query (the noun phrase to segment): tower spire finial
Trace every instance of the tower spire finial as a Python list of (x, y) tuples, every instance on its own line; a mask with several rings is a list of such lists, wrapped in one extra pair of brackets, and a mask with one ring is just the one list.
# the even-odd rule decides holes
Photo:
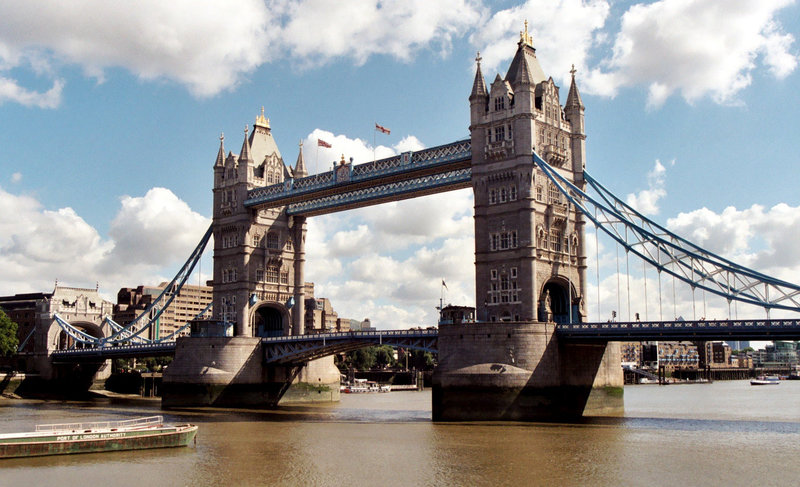
[(573, 63), (570, 72), (571, 75), (573, 80), (574, 80), (576, 71), (575, 66)]
[(482, 60), (482, 58), (480, 54), (480, 51), (477, 51), (476, 57), (475, 60), (477, 63), (479, 68)]
[(519, 43), (522, 45), (528, 45), (533, 47), (532, 37), (528, 31), (528, 23), (527, 18), (524, 22), (524, 31), (520, 31), (520, 39)]

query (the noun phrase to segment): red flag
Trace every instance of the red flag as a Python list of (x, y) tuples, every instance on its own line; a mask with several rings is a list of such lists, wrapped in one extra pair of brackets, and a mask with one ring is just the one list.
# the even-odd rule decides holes
[(376, 130), (388, 135), (389, 133), (390, 135), (390, 129), (387, 128), (380, 125), (376, 123), (375, 126), (375, 128)]
[(318, 139), (318, 146), (324, 147), (327, 148), (331, 148), (332, 146), (331, 144), (321, 139)]

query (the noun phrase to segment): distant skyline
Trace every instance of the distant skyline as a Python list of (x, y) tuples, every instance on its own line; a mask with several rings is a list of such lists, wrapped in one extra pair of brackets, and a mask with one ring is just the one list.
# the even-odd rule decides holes
[[(56, 279), (65, 286), (96, 287), (112, 302), (119, 288), (170, 280), (210, 224), (212, 167), (223, 132), (225, 150), (239, 153), (245, 129), (264, 108), (285, 163), (294, 165), (301, 141), (309, 172), (325, 171), (343, 155), (357, 163), (466, 138), (469, 134), (469, 95), (479, 50), (487, 83), (504, 76), (526, 18), (544, 72), (558, 83), (564, 104), (572, 64), (586, 109), (588, 171), (606, 186), (658, 222), (690, 240), (736, 262), (790, 282), (800, 283), (800, 176), (795, 145), (800, 118), (797, 33), (800, 28), (800, 9), (796, 1), (666, 0), (652, 2), (555, 0), (484, 2), (475, 0), (348, 2), (247, 0), (235, 5), (145, 1), (127, 5), (90, 0), (56, 4), (37, 0), (0, 3), (0, 254), (0, 295), (51, 291)], [(309, 219), (306, 276), (343, 318), (370, 319), (379, 330), (434, 324), (443, 279), (447, 282), (446, 301), (474, 306), (472, 191), (463, 190)], [(587, 307), (593, 318), (606, 320), (612, 310), (627, 314), (626, 304), (618, 305), (615, 249), (602, 240), (596, 252), (593, 235), (587, 238), (589, 260), (602, 262), (599, 283), (591, 268)], [(664, 297), (663, 316), (726, 318), (728, 304), (696, 294), (693, 308), (690, 290), (678, 290), (679, 305)], [(631, 298), (644, 318), (644, 276), (637, 262)], [(647, 314), (657, 318), (656, 276), (650, 270)], [(211, 272), (210, 248), (191, 283), (204, 282)], [(763, 311), (738, 308), (739, 316), (763, 316)], [(375, 132), (375, 123), (390, 129), (390, 134)], [(318, 138), (333, 147), (317, 147)]]

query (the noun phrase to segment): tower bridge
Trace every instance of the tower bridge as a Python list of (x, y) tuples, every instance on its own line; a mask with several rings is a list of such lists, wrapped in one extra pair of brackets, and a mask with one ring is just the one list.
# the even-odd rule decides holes
[[(163, 350), (176, 356), (164, 378), (163, 405), (275, 405), (284, 393), (291, 395), (291, 382), (338, 385), (339, 376), (330, 354), (385, 340), (438, 351), (439, 360), (433, 383), (433, 416), (435, 420), (516, 420), (617, 413), (622, 409), (619, 340), (746, 338), (800, 338), (798, 320), (741, 321), (732, 316), (720, 322), (647, 320), (643, 322), (591, 323), (587, 314), (586, 223), (658, 271), (659, 289), (662, 274), (727, 300), (787, 311), (800, 311), (800, 287), (745, 268), (702, 249), (649, 220), (607, 191), (587, 171), (585, 111), (573, 70), (565, 105), (560, 104), (560, 88), (541, 69), (530, 35), (523, 31), (505, 77), (499, 75), (487, 86), (478, 57), (470, 98), (470, 139), (360, 164), (342, 159), (329, 171), (309, 176), (301, 147), (294, 166), (285, 164), (263, 112), (245, 132), (239, 155), (225, 151), (223, 137), (214, 164), (213, 223), (206, 237), (214, 236), (213, 319), (233, 324), (233, 336), (181, 338)], [(331, 334), (305, 335), (304, 322), (306, 219), (317, 215), (463, 188), (473, 188), (477, 321), (445, 325), (417, 336), (408, 331), (356, 335)], [(118, 342), (137, 339), (145, 322), (112, 332)], [(69, 362), (100, 351), (54, 353), (56, 359)], [(186, 277), (176, 277), (168, 292), (177, 292)], [(109, 340), (95, 338), (95, 344), (111, 344)], [(194, 267), (188, 261), (181, 273)], [(199, 258), (199, 246), (190, 260)]]

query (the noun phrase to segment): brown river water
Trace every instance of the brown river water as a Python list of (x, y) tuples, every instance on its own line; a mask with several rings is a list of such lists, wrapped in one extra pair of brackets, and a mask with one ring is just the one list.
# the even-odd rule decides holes
[(499, 486), (772, 486), (800, 485), (800, 381), (784, 381), (778, 386), (753, 387), (746, 381), (719, 381), (712, 384), (627, 386), (625, 390), (626, 414), (621, 418), (593, 418), (577, 423), (432, 423), (429, 391), (344, 395), (338, 405), (283, 407), (275, 411), (202, 409), (162, 412), (158, 400), (119, 398), (77, 402), (13, 400), (0, 399), (0, 433), (33, 430), (34, 424), (125, 419), (163, 413), (167, 422), (191, 422), (200, 425), (195, 447), (0, 460), (0, 486), (139, 486), (242, 486), (275, 485), (302, 486)]

